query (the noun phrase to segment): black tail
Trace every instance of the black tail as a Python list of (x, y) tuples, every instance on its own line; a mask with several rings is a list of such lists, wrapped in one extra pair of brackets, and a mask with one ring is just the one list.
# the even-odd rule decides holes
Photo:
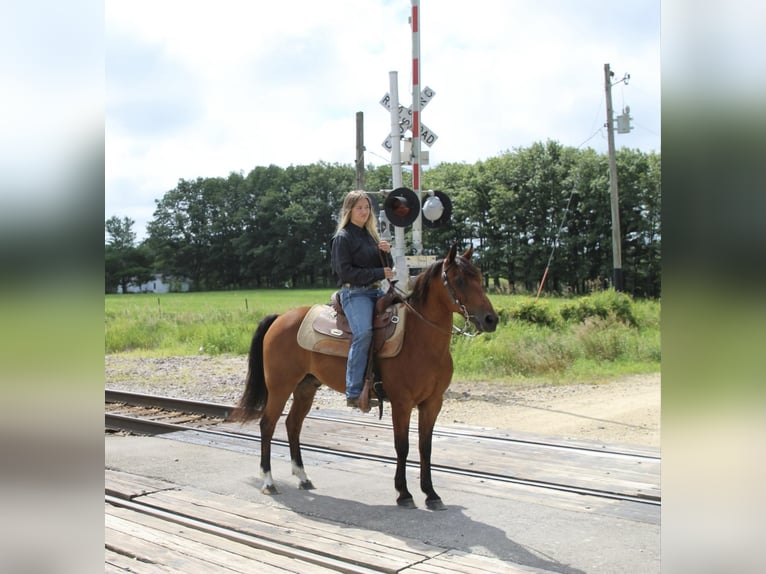
[(260, 417), (268, 399), (268, 391), (265, 380), (263, 364), (263, 341), (265, 334), (279, 315), (272, 314), (264, 317), (258, 326), (253, 336), (249, 353), (245, 389), (236, 409), (230, 419), (243, 422)]

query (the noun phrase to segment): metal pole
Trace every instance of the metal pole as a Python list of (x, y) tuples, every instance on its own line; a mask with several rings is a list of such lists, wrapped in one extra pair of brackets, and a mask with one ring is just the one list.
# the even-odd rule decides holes
[(611, 76), (610, 66), (607, 62), (604, 66), (606, 100), (608, 145), (610, 184), (612, 231), (613, 263), (613, 285), (616, 291), (623, 291), (623, 273), (621, 259), (621, 242), (618, 189), (617, 171), (614, 136), (613, 111), (611, 89)]
[(356, 113), (356, 158), (355, 162), (356, 176), (356, 189), (360, 190), (365, 189), (365, 177), (364, 154), (363, 116), (363, 112), (360, 111)]
[[(396, 71), (390, 71), (389, 76), (389, 89), (391, 101), (390, 110), (391, 120), (390, 129), (392, 150), (391, 151), (392, 185), (394, 190), (402, 186), (401, 136), (399, 121), (398, 78)], [(394, 262), (396, 269), (395, 277), (398, 281), (398, 287), (404, 290), (408, 290), (409, 273), (405, 253), (405, 228), (395, 226), (394, 257)], [(390, 240), (390, 225), (383, 209), (380, 209), (380, 219), (383, 238)]]
[[(419, 0), (412, 0), (411, 24), (412, 28), (412, 110), (413, 120), (412, 125), (413, 181), (413, 188), (419, 203), (421, 199), (420, 168), (421, 164), (420, 117), (421, 112), (420, 95), (420, 17)], [(414, 251), (416, 255), (422, 254), (422, 209), (413, 224), (412, 234)]]

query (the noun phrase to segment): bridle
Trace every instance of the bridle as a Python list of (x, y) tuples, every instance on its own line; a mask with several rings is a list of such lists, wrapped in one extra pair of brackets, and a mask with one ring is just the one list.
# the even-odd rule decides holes
[(471, 320), (471, 316), (463, 303), (459, 299), (454, 289), (450, 283), (446, 271), (449, 266), (442, 266), (441, 276), (442, 282), (450, 296), (464, 318), (465, 322), (464, 326), (461, 328), (453, 324), (453, 335), (462, 335), (470, 337), (476, 336), (479, 332), (475, 325)]
[(448, 266), (443, 265), (441, 272), (441, 280), (451, 298), (460, 311), (465, 321), (465, 325), (461, 328), (453, 324), (452, 330), (446, 330), (431, 321), (424, 316), (408, 302), (408, 295), (402, 290), (398, 286), (394, 285), (394, 289), (403, 295), (402, 300), (403, 304), (417, 316), (427, 324), (444, 333), (454, 336), (463, 335), (463, 336), (472, 337), (476, 336), (479, 332), (476, 326), (471, 320), (471, 316), (464, 304), (460, 300), (449, 280), (447, 273)]

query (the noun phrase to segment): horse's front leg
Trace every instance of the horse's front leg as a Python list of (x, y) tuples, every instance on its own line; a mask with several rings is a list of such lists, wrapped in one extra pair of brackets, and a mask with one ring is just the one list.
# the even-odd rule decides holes
[(299, 489), (310, 490), (315, 488), (305, 471), (300, 446), (300, 435), (303, 422), (310, 411), (317, 390), (320, 385), (319, 381), (311, 376), (307, 376), (298, 386), (293, 393), (293, 401), (286, 420), (286, 426), (289, 442), (292, 466), (292, 474), (299, 478)]
[(402, 507), (409, 508), (416, 508), (412, 494), (407, 490), (406, 470), (406, 466), (409, 449), (409, 444), (408, 440), (411, 409), (397, 408), (392, 405), (392, 418), (394, 430), (394, 441), (397, 457), (397, 461), (395, 477), (395, 487), (399, 495), (397, 499), (397, 504)]
[(419, 433), (420, 475), (420, 483), (421, 489), (426, 495), (426, 507), (431, 510), (446, 510), (445, 506), (433, 487), (431, 471), (432, 437), (435, 422), (442, 405), (442, 397), (438, 396), (418, 405), (419, 415), (419, 421), (418, 425)]

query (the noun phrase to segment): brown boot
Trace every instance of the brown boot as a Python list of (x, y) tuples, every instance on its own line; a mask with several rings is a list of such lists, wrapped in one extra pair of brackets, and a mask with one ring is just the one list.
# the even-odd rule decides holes
[(354, 408), (357, 408), (363, 412), (366, 413), (370, 411), (372, 407), (377, 407), (379, 404), (377, 399), (375, 398), (370, 399), (369, 396), (367, 401), (362, 401), (361, 396), (354, 398), (347, 398), (347, 406)]
[(369, 412), (371, 406), (370, 401), (370, 396), (371, 392), (372, 380), (370, 376), (365, 376), (363, 388), (358, 401), (360, 410), (363, 412)]

